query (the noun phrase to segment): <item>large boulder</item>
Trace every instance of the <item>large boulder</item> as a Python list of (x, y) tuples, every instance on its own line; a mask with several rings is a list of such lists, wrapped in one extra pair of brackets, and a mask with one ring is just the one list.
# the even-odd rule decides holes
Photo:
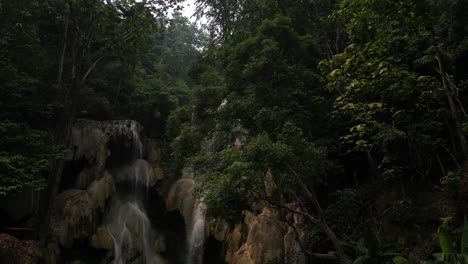
[(245, 247), (249, 256), (253, 263), (268, 263), (281, 262), (284, 258), (284, 248), (283, 239), (287, 231), (286, 224), (279, 220), (275, 211), (265, 207), (264, 211), (259, 215), (255, 217), (251, 223), (249, 223), (250, 228)]
[[(225, 262), (229, 264), (251, 264), (274, 263), (302, 264), (306, 263), (306, 257), (302, 252), (296, 236), (296, 231), (300, 235), (299, 239), (304, 239), (305, 220), (301, 215), (290, 213), (285, 214), (283, 211), (269, 207), (262, 207), (260, 215), (250, 211), (243, 211), (243, 221), (232, 227), (224, 221), (213, 219), (209, 220), (208, 231), (210, 236), (224, 244), (225, 248)], [(285, 216), (294, 227), (287, 225)], [(292, 209), (299, 210), (292, 204), (288, 204)]]
[(91, 237), (91, 239), (90, 243), (93, 248), (100, 249), (113, 250), (114, 246), (114, 243), (112, 238), (106, 226), (99, 226), (97, 229), (96, 233)]
[(64, 247), (69, 247), (73, 246), (73, 242), (77, 239), (90, 237), (96, 230), (99, 218), (103, 211), (107, 201), (114, 191), (114, 184), (112, 176), (108, 173), (107, 173), (99, 180), (95, 181), (89, 186), (87, 190), (83, 190), (73, 189), (65, 191), (57, 196), (54, 205), (50, 225), (52, 233), (59, 243)]
[(226, 241), (227, 249), (225, 259), (226, 263), (235, 264), (250, 264), (273, 263), (283, 263), (285, 256), (284, 238), (287, 233), (287, 226), (284, 222), (279, 220), (279, 213), (277, 210), (265, 207), (261, 213), (257, 215), (247, 211), (243, 213), (244, 217), (243, 223), (235, 226), (231, 233), (226, 236)]
[(193, 178), (193, 168), (184, 168), (182, 174), (182, 178), (173, 184), (168, 194), (166, 201), (166, 206), (169, 211), (174, 210), (178, 210), (184, 218), (186, 225), (186, 230), (189, 230), (192, 225), (193, 212), (196, 202), (194, 198), (194, 188), (195, 184)]
[(41, 256), (41, 251), (39, 245), (37, 241), (21, 241), (14, 237), (10, 235), (6, 234), (0, 234), (0, 263), (23, 264), (34, 264), (38, 263)]

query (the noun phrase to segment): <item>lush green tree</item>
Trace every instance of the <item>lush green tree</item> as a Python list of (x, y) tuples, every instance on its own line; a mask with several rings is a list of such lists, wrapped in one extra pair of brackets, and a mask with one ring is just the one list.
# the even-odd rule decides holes
[(6, 3), (2, 5), (0, 48), (0, 141), (0, 180), (0, 196), (21, 191), (26, 187), (34, 189), (41, 189), (45, 188), (46, 175), (50, 162), (59, 158), (61, 152), (58, 146), (50, 145), (52, 137), (47, 130), (53, 120), (54, 112), (59, 106), (58, 102), (50, 98), (47, 94), (53, 94), (55, 90), (44, 78), (48, 73), (50, 64), (47, 59), (47, 49), (43, 46), (40, 33), (41, 27), (37, 20), (41, 21), (40, 1), (19, 1)]
[(49, 168), (51, 161), (61, 158), (63, 153), (61, 148), (50, 145), (50, 135), (44, 131), (31, 129), (27, 124), (8, 121), (2, 121), (0, 124), (0, 134), (1, 138), (0, 147), (0, 196), (18, 192), (26, 188), (37, 190), (43, 190), (46, 186), (46, 174)]
[[(199, 15), (207, 15), (216, 41), (205, 53), (213, 52), (223, 62), (221, 70), (213, 71), (203, 63), (194, 69), (198, 77), (205, 73), (221, 72), (223, 79), (209, 79), (204, 88), (195, 89), (192, 100), (193, 115), (189, 117), (187, 107), (176, 123), (189, 129), (177, 137), (179, 152), (187, 156), (196, 156), (193, 160), (198, 170), (200, 194), (205, 197), (209, 212), (218, 216), (235, 215), (258, 199), (277, 205), (294, 198), (293, 192), (314, 193), (314, 187), (324, 182), (332, 186), (328, 190), (345, 187), (357, 196), (364, 195), (373, 204), (376, 194), (370, 195), (372, 188), (396, 188), (391, 183), (398, 179), (403, 191), (430, 188), (449, 171), (458, 169), (465, 156), (466, 113), (464, 109), (466, 78), (464, 71), (466, 54), (466, 29), (463, 25), (466, 19), (460, 14), (467, 1), (385, 1), (381, 0), (303, 1), (197, 1)], [(275, 196), (265, 198), (264, 182), (268, 171), (279, 189)], [(206, 136), (201, 145), (184, 152), (181, 142), (196, 142), (188, 131)], [(307, 161), (321, 163), (323, 169), (307, 174), (300, 170)], [(362, 187), (356, 176), (357, 171), (370, 177), (370, 186)], [(284, 142), (283, 135), (287, 129), (297, 131), (295, 140)], [(318, 150), (328, 149), (318, 156), (304, 158), (308, 148)], [(373, 208), (356, 212), (356, 217), (371, 218)], [(332, 217), (337, 204), (332, 204), (324, 211)], [(248, 138), (241, 146), (233, 144), (234, 139)], [(253, 153), (257, 151), (267, 160), (259, 160)], [(310, 209), (317, 217), (319, 205)], [(353, 236), (368, 236), (355, 230)], [(320, 83), (317, 78), (316, 67), (319, 67)], [(352, 164), (363, 157), (367, 161)], [(335, 219), (334, 224), (348, 219)], [(201, 124), (210, 124), (211, 130)], [(339, 169), (345, 165), (345, 173)]]
[[(317, 124), (323, 123), (323, 112), (326, 108), (324, 99), (319, 94), (319, 88), (314, 69), (319, 57), (316, 43), (311, 36), (298, 34), (293, 28), (291, 20), (283, 16), (277, 16), (270, 20), (265, 20), (262, 24), (250, 37), (239, 43), (235, 42), (228, 46), (225, 70), (225, 101), (213, 112), (218, 132), (210, 133), (204, 144), (212, 148), (200, 147), (200, 153), (193, 158), (200, 193), (207, 205), (208, 213), (214, 216), (231, 219), (240, 214), (240, 210), (251, 208), (255, 201), (266, 201), (269, 205), (292, 210), (286, 203), (295, 202), (303, 210), (307, 220), (318, 225), (332, 242), (342, 263), (347, 261), (339, 241), (328, 225), (323, 210), (315, 193), (315, 185), (323, 180), (328, 166), (325, 149), (312, 143), (321, 132)], [(322, 255), (313, 253), (304, 248), (304, 252), (313, 257), (333, 258), (333, 255)], [(264, 184), (269, 181), (275, 190), (273, 194)], [(213, 144), (217, 137), (224, 137), (221, 144)], [(246, 143), (234, 144), (234, 140), (241, 141), (246, 137)], [(199, 101), (196, 107), (203, 107), (203, 101)]]
[[(443, 61), (451, 53), (448, 48), (444, 52), (442, 47), (457, 46), (456, 41), (442, 40), (441, 36), (454, 29), (454, 23), (446, 17), (452, 17), (450, 9), (443, 11), (437, 3), (427, 2), (404, 1), (399, 3), (384, 1), (343, 1), (337, 15), (341, 21), (346, 21), (345, 26), (352, 42), (346, 49), (331, 60), (322, 62), (321, 67), (328, 74), (324, 79), (328, 90), (336, 94), (334, 110), (330, 115), (336, 119), (342, 133), (341, 141), (345, 151), (371, 151), (377, 155), (383, 173), (391, 175), (403, 175), (411, 173), (426, 177), (432, 173), (431, 169), (442, 160), (446, 163), (454, 162), (450, 157), (464, 154), (464, 135), (461, 129), (461, 115), (464, 111), (457, 88), (464, 81), (455, 79), (448, 74)], [(450, 1), (453, 8), (461, 4), (456, 1)], [(430, 10), (440, 12), (429, 16)], [(447, 137), (447, 133), (453, 136)]]
[(129, 88), (133, 88), (133, 92), (130, 97), (130, 101), (126, 112), (130, 112), (130, 117), (141, 122), (154, 136), (163, 137), (166, 126), (166, 122), (171, 112), (180, 106), (189, 102), (189, 92), (194, 85), (189, 75), (191, 67), (197, 60), (205, 41), (205, 34), (187, 19), (177, 12), (167, 22), (164, 29), (159, 37), (159, 41), (153, 41), (153, 45), (149, 53), (142, 57), (140, 62), (137, 68), (137, 72), (129, 82)]

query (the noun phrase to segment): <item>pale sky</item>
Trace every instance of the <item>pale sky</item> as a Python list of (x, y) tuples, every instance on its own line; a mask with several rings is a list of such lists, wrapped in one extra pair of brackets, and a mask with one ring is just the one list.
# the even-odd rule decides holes
[(185, 3), (183, 3), (183, 8), (182, 12), (184, 16), (188, 17), (190, 20), (190, 21), (194, 22), (196, 18), (191, 16), (194, 14), (195, 10), (195, 0), (185, 0)]
[(188, 18), (192, 23), (196, 23), (196, 25), (200, 28), (206, 27), (207, 21), (206, 17), (201, 17), (197, 22), (197, 19), (194, 15), (196, 7), (195, 0), (185, 0), (183, 4), (182, 5), (183, 9), (181, 11), (184, 16)]

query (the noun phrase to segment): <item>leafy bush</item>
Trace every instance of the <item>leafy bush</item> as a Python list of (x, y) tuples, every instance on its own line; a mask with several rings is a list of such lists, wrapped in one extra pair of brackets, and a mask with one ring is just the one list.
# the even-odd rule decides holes
[(19, 191), (23, 188), (28, 187), (39, 190), (45, 188), (46, 182), (45, 174), (49, 168), (50, 162), (62, 156), (64, 152), (62, 148), (50, 144), (51, 138), (47, 132), (38, 130), (31, 129), (28, 125), (21, 123), (16, 123), (8, 121), (0, 121), (0, 196)]

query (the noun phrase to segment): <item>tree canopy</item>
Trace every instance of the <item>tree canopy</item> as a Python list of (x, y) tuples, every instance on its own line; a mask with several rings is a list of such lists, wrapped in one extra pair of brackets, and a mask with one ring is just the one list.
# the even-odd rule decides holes
[[(311, 258), (332, 259), (344, 263), (413, 263), (461, 258), (446, 242), (453, 236), (452, 245), (464, 245), (459, 235), (467, 215), (468, 115), (465, 106), (468, 99), (468, 0), (196, 0), (196, 17), (206, 19), (207, 24), (200, 28), (179, 13), (182, 0), (66, 0), (23, 0), (2, 2), (0, 13), (0, 197), (29, 189), (45, 189), (52, 198), (58, 191), (64, 161), (68, 153), (72, 124), (79, 118), (98, 120), (133, 119), (144, 125), (146, 137), (157, 138), (163, 146), (164, 164), (174, 180), (184, 167), (194, 167), (197, 196), (205, 203), (207, 216), (235, 223), (245, 210), (256, 211), (265, 206), (304, 217), (306, 236), (299, 238), (301, 250)], [(432, 234), (440, 236), (441, 248), (434, 247)], [(441, 251), (450, 255), (431, 255)]]

